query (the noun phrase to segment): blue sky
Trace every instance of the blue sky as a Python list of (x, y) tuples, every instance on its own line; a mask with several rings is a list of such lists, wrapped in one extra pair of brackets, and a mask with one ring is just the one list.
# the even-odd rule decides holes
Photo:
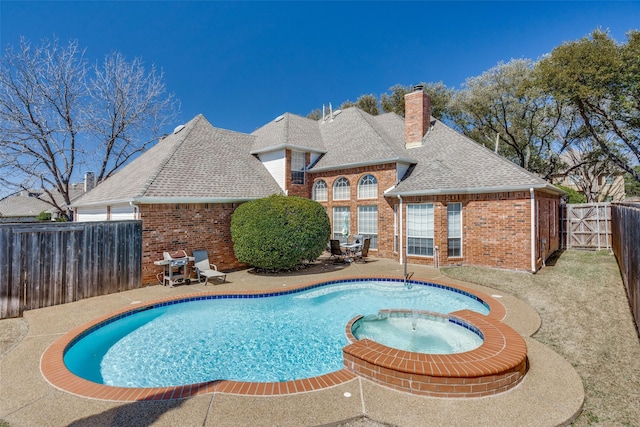
[(163, 71), (167, 88), (181, 101), (181, 122), (187, 121), (202, 112), (214, 126), (249, 133), (285, 112), (303, 115), (332, 101), (334, 107), (346, 100), (355, 101), (360, 95), (371, 93), (379, 96), (395, 84), (409, 85), (420, 82), (443, 82), (450, 87), (459, 88), (467, 78), (479, 75), (502, 61), (518, 58), (538, 58), (564, 42), (579, 39), (597, 28), (608, 29), (616, 40), (623, 42), (627, 30), (640, 29), (640, 2), (479, 1), (417, 2), (313, 2), (115, 1), (2, 1), (0, 5), (0, 48), (18, 44), (21, 35), (35, 43), (55, 35), (62, 41), (77, 39), (91, 61), (100, 60), (111, 51), (121, 52), (129, 59), (140, 56), (148, 66), (153, 64)]

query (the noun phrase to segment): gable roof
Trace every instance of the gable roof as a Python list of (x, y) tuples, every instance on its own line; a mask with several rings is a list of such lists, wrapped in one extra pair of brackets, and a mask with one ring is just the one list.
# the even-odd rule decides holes
[(310, 170), (311, 172), (394, 162), (415, 163), (408, 155), (408, 150), (404, 149), (404, 121), (398, 116), (392, 113), (373, 116), (358, 108), (353, 107), (334, 112), (332, 117), (325, 120), (314, 120), (287, 113), (253, 132), (256, 137), (256, 141), (253, 146), (251, 152), (257, 154), (284, 148), (297, 149), (323, 154), (321, 158)]
[(203, 115), (198, 115), (182, 127), (178, 127), (174, 133), (162, 139), (154, 146), (128, 164), (110, 178), (101, 183), (74, 203), (72, 207), (133, 202), (138, 203), (193, 203), (245, 201), (281, 192), (280, 187), (258, 160), (248, 152), (255, 139), (254, 136), (213, 127)]
[(0, 217), (35, 217), (43, 211), (48, 212), (54, 208), (49, 204), (37, 197), (33, 197), (17, 195), (11, 195), (0, 200)]
[(533, 189), (543, 189), (560, 194), (564, 193), (537, 175), (530, 172), (452, 129), (438, 120), (432, 119), (432, 126), (423, 139), (422, 146), (410, 149), (411, 154), (417, 161), (416, 166), (391, 190), (385, 194), (389, 196), (412, 195), (453, 194), (519, 191)]
[[(50, 195), (43, 190), (29, 190), (10, 195), (0, 200), (0, 217), (35, 217), (42, 212), (54, 213), (58, 210), (54, 206), (46, 201), (52, 197), (59, 206), (64, 209), (66, 205), (62, 196), (57, 190), (50, 190)], [(84, 193), (84, 187), (83, 183), (73, 183), (69, 185), (68, 194), (72, 202)]]

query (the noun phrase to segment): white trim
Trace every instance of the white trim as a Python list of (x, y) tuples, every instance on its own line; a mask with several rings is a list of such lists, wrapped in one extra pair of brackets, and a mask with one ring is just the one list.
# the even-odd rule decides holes
[(546, 190), (561, 195), (566, 194), (565, 192), (549, 184), (540, 184), (532, 186), (511, 186), (491, 187), (461, 188), (425, 190), (403, 191), (399, 191), (395, 194), (405, 196), (437, 195), (460, 194), (477, 194), (492, 193), (505, 192), (526, 191), (532, 189)]
[(536, 233), (536, 229), (535, 225), (536, 215), (534, 188), (530, 188), (531, 208), (531, 270), (534, 274), (536, 271), (536, 255), (535, 251), (536, 245), (536, 238), (535, 240)]
[(400, 202), (399, 205), (400, 229), (399, 227), (399, 251), (400, 255), (399, 260), (400, 260), (400, 264), (403, 264), (403, 257), (404, 255), (403, 248), (403, 201), (402, 196), (399, 193), (397, 196)]
[(261, 197), (233, 198), (222, 198), (200, 197), (142, 197), (138, 198), (134, 198), (114, 200), (108, 200), (96, 202), (86, 203), (79, 205), (72, 205), (72, 207), (78, 209), (88, 207), (113, 205), (126, 203), (143, 204), (181, 204), (204, 203), (240, 203), (256, 199)]

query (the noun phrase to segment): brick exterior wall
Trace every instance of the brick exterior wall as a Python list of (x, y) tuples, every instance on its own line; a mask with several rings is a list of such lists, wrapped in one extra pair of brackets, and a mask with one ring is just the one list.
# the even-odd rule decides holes
[[(328, 195), (328, 201), (319, 203), (326, 207), (331, 222), (333, 209), (338, 206), (350, 208), (350, 235), (358, 234), (358, 218), (357, 210), (358, 206), (365, 206), (378, 205), (378, 249), (370, 249), (371, 255), (387, 258), (393, 258), (394, 219), (393, 206), (383, 197), (383, 192), (394, 185), (396, 181), (396, 174), (395, 163), (348, 169), (330, 171), (308, 174), (309, 189), (306, 197), (311, 198), (313, 184), (318, 180), (323, 179), (327, 185)], [(364, 176), (370, 174), (378, 180), (378, 199), (358, 199), (357, 189), (359, 180)], [(350, 200), (333, 200), (333, 184), (339, 177), (344, 177), (350, 182)]]
[(240, 268), (246, 266), (238, 262), (234, 255), (230, 229), (231, 216), (239, 204), (226, 203), (224, 204), (174, 204), (140, 205), (140, 218), (143, 224), (142, 239), (142, 284), (158, 284), (157, 274), (162, 272), (162, 268), (154, 264), (154, 261), (163, 259), (163, 251), (186, 250), (187, 254), (191, 255), (194, 249), (206, 249), (211, 263), (216, 264), (219, 270), (228, 270)]
[[(310, 179), (309, 174), (305, 174), (305, 184), (292, 184), (291, 173), (291, 166), (292, 150), (286, 148), (285, 175), (285, 188), (287, 192), (287, 195), (298, 196), (302, 197), (311, 198), (311, 193), (312, 183)], [(308, 165), (310, 162), (310, 153), (306, 153), (305, 158), (305, 165)]]
[[(403, 197), (403, 209), (409, 203), (434, 203), (434, 244), (439, 250), (432, 256), (407, 256), (407, 262), (438, 267), (468, 265), (531, 271), (531, 199), (528, 191), (502, 193)], [(190, 255), (194, 249), (208, 249), (210, 261), (223, 271), (246, 267), (235, 259), (230, 229), (231, 216), (239, 204), (160, 204), (162, 205), (140, 205), (140, 218), (143, 222), (143, 284), (157, 283), (156, 275), (163, 270), (152, 263), (163, 258), (162, 252), (184, 249)], [(401, 255), (394, 247), (394, 207), (400, 203), (399, 198), (385, 198), (383, 192), (396, 183), (396, 163), (312, 173), (307, 173), (303, 185), (291, 185), (291, 151), (287, 150), (286, 190), (289, 195), (311, 198), (313, 185), (320, 178), (327, 183), (328, 201), (320, 203), (326, 208), (331, 222), (333, 206), (346, 206), (350, 208), (350, 235), (358, 234), (357, 207), (378, 205), (378, 247), (370, 250), (371, 256), (399, 260)], [(560, 248), (559, 211), (559, 196), (535, 191), (536, 223), (535, 250), (535, 267), (540, 269), (545, 258)], [(462, 203), (462, 257), (447, 257), (447, 203)], [(357, 189), (360, 178), (368, 174), (375, 176), (378, 182), (378, 199), (357, 199)], [(333, 184), (341, 176), (350, 181), (351, 200), (333, 201)], [(402, 221), (403, 229), (401, 235), (406, 237), (406, 216)]]
[[(531, 200), (529, 191), (481, 194), (403, 197), (404, 212), (408, 203), (434, 203), (434, 244), (438, 249), (433, 257), (421, 256), (408, 256), (407, 262), (438, 267), (468, 265), (517, 270), (531, 271)], [(328, 201), (319, 203), (326, 207), (331, 221), (333, 206), (346, 206), (350, 208), (351, 235), (357, 234), (357, 206), (374, 204), (378, 205), (378, 249), (371, 249), (371, 255), (400, 261), (400, 253), (394, 250), (394, 206), (399, 204), (398, 198), (385, 198), (382, 193), (394, 184), (396, 175), (395, 164), (381, 165), (308, 174), (310, 187), (305, 197), (311, 197), (312, 183), (322, 178), (328, 186)], [(537, 211), (536, 222), (536, 269), (541, 267), (545, 258), (558, 249), (560, 244), (559, 221), (559, 197), (541, 192), (535, 192), (535, 203)], [(462, 203), (462, 257), (448, 257), (447, 203)], [(357, 200), (357, 182), (365, 174), (373, 174), (378, 181), (378, 199)], [(333, 183), (340, 177), (346, 177), (350, 181), (351, 200), (333, 201)], [(402, 220), (402, 236), (406, 236), (406, 216)], [(397, 227), (401, 226), (398, 218)]]

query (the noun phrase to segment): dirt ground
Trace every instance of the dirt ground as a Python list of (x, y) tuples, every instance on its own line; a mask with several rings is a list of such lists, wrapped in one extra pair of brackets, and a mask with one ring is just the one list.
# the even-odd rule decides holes
[[(583, 380), (586, 394), (583, 411), (572, 425), (579, 426), (597, 425), (608, 426), (640, 426), (640, 342), (630, 310), (623, 283), (614, 256), (607, 252), (588, 252), (566, 251), (536, 274), (470, 267), (447, 268), (441, 271), (454, 278), (483, 285), (512, 294), (531, 305), (541, 314), (542, 326), (534, 337), (561, 355), (573, 365)], [(26, 322), (22, 319), (1, 320), (0, 335), (0, 358), (10, 350), (27, 332)], [(344, 423), (340, 427), (381, 427), (386, 425), (363, 418)], [(7, 425), (0, 422), (0, 427)]]
[(578, 426), (596, 425), (611, 426), (640, 426), (640, 342), (615, 257), (607, 252), (588, 252), (568, 251), (563, 253), (550, 265), (535, 274), (466, 267), (443, 269), (444, 273), (458, 279), (480, 284), (511, 293), (534, 307), (542, 317), (542, 326), (533, 337), (550, 347), (573, 365), (583, 380), (585, 391), (584, 409), (573, 425)]

